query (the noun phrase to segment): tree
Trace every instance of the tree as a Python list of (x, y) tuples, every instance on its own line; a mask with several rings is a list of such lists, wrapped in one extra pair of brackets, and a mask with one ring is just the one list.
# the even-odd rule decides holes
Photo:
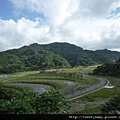
[(17, 99), (14, 97), (14, 98), (9, 99), (11, 100), (1, 100), (0, 103), (0, 114), (34, 114), (35, 113), (34, 108), (33, 108), (30, 106), (28, 97), (25, 97), (27, 98), (23, 100), (21, 99)]
[(101, 110), (103, 114), (120, 114), (120, 94), (117, 95), (109, 100), (110, 101), (105, 102), (102, 106)]
[(59, 114), (63, 113), (67, 113), (70, 106), (70, 104), (69, 100), (64, 96), (65, 95), (57, 91), (48, 91), (50, 92), (46, 92), (41, 95), (38, 94), (35, 99), (35, 100), (32, 101), (31, 105), (35, 108), (35, 112), (38, 114), (54, 114), (58, 113), (56, 114), (61, 113)]
[(70, 103), (68, 99), (61, 93), (57, 91), (49, 91), (42, 94), (36, 93), (32, 93), (21, 91), (21, 92), (12, 88), (6, 88), (1, 82), (0, 87), (0, 114), (50, 114), (55, 113), (53, 114), (62, 113), (66, 113), (70, 106)]

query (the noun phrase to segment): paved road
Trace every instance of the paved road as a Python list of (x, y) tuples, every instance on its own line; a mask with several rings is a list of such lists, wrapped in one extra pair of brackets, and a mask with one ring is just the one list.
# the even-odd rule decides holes
[(0, 79), (0, 81), (4, 81), (8, 79), (9, 77), (9, 75), (3, 75), (3, 78)]
[[(74, 98), (78, 96), (82, 95), (95, 90), (96, 89), (100, 88), (106, 85), (107, 81), (105, 79), (101, 78), (95, 78), (98, 79), (100, 82), (99, 83), (92, 86), (83, 90), (74, 92), (73, 94), (69, 94), (65, 96), (70, 99), (73, 98)], [(90, 78), (94, 78), (96, 77), (86, 76)]]
[[(45, 87), (46, 86), (46, 87), (50, 85), (46, 85), (43, 86), (42, 84), (38, 84), (26, 83), (12, 83), (8, 85), (20, 86), (24, 86), (32, 88), (35, 92), (41, 93), (45, 93), (43, 92), (47, 91)], [(66, 92), (77, 87), (79, 84), (80, 83), (68, 81), (62, 80), (44, 80), (46, 81), (53, 82), (57, 81), (55, 82), (63, 82), (63, 83), (68, 85), (68, 86), (64, 88), (59, 90), (61, 92)]]
[[(77, 97), (85, 94), (95, 90), (104, 86), (108, 83), (107, 82), (105, 79), (101, 78), (97, 78), (89, 76), (85, 76), (85, 77), (98, 79), (100, 82), (99, 83), (92, 86), (88, 88), (86, 88), (83, 90), (77, 91), (71, 94), (66, 95), (66, 97), (70, 99), (75, 98)], [(62, 92), (66, 92), (77, 87), (79, 84), (80, 83), (74, 82), (70, 82), (70, 84), (68, 84), (68, 86), (58, 91)], [(36, 93), (37, 92), (41, 93), (45, 92), (45, 89), (43, 88), (39, 88), (37, 84), (34, 84), (34, 87), (32, 87), (32, 86), (27, 84), (27, 86), (33, 88)], [(6, 80), (10, 77), (8, 76), (3, 76), (5, 77), (1, 80)], [(23, 85), (23, 82), (22, 84), (21, 82), (21, 87), (22, 85), (24, 86), (25, 86), (25, 84)], [(54, 81), (56, 80), (52, 80), (50, 81)], [(69, 82), (68, 80), (67, 82)]]
[(80, 84), (76, 82), (70, 82), (73, 83), (64, 88), (59, 90), (61, 92), (66, 92), (71, 90), (72, 89), (76, 88), (76, 87)]

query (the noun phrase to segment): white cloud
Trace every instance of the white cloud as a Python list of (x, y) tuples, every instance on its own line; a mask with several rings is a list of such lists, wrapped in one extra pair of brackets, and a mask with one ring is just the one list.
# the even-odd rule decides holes
[(80, 9), (80, 14), (81, 12), (82, 16), (91, 17), (96, 17), (101, 18), (109, 16), (109, 15), (111, 12), (111, 10), (114, 10), (117, 6), (120, 1), (118, 0), (101, 0), (103, 1), (99, 0), (91, 0), (93, 1), (89, 0), (80, 0), (80, 8), (83, 8), (81, 9), (83, 10)]
[(37, 27), (40, 23), (37, 21), (31, 21), (27, 19), (23, 18), (22, 18), (16, 22), (15, 21), (10, 19), (11, 20), (4, 21), (6, 20), (0, 20), (0, 44), (1, 42), (0, 46), (4, 46), (5, 47), (0, 49), (0, 50), (4, 50), (10, 48), (19, 47), (25, 44), (29, 44), (35, 42), (39, 42), (44, 43), (44, 41), (42, 41), (43, 36), (45, 40), (45, 33), (46, 35), (49, 31), (49, 27), (47, 26)]
[[(108, 47), (106, 48), (113, 49), (120, 49), (120, 40), (119, 42), (120, 34), (120, 14), (112, 14), (111, 16), (111, 12), (116, 10), (117, 7), (120, 7), (120, 0), (19, 0), (21, 1), (15, 0), (10, 0), (12, 3), (15, 9), (14, 9), (16, 13), (19, 12), (24, 12), (24, 10), (28, 10), (31, 14), (38, 13), (38, 18), (36, 18), (36, 21), (31, 20), (24, 18), (22, 18), (16, 22), (13, 20), (0, 20), (0, 41), (1, 45), (0, 46), (5, 46), (0, 48), (3, 50), (13, 47), (17, 47), (21, 46), (25, 44), (29, 44), (34, 42), (43, 43), (48, 43), (57, 41), (60, 42), (69, 42), (77, 45), (82, 47), (86, 49), (102, 49)], [(44, 18), (39, 14), (43, 14), (47, 21), (47, 22), (43, 24), (43, 22)]]

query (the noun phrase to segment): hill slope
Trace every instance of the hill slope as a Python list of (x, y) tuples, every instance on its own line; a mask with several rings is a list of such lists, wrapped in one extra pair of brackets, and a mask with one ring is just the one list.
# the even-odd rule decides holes
[(93, 74), (98, 75), (112, 76), (117, 76), (115, 77), (119, 76), (120, 78), (120, 59), (114, 63), (110, 63), (104, 64), (100, 66), (97, 67), (93, 72)]
[(9, 50), (4, 52), (0, 52), (0, 73), (10, 73), (22, 71), (35, 70), (45, 69), (56, 68), (66, 67), (70, 67), (70, 65), (65, 59), (58, 55), (48, 51), (42, 49), (38, 44), (33, 44), (35, 45), (25, 46), (24, 47), (17, 49)]
[(108, 50), (99, 50), (95, 51), (83, 50), (82, 48), (72, 44), (66, 43), (53, 43), (44, 45), (40, 45), (36, 43), (34, 43), (29, 46), (25, 46), (18, 49), (9, 50), (2, 52), (0, 52), (0, 73), (9, 73), (21, 71), (35, 70), (46, 69), (55, 68), (68, 67), (72, 66), (73, 67), (81, 65), (85, 66), (86, 65), (90, 65), (97, 64), (101, 63), (101, 64), (105, 63), (109, 63), (113, 62), (119, 58), (120, 57), (120, 53)]
[(80, 47), (76, 46), (72, 44), (66, 43), (50, 43), (52, 44), (40, 45), (43, 49), (56, 53), (57, 54), (58, 54), (64, 58), (68, 60), (71, 65), (72, 66), (85, 65), (101, 64), (111, 62), (113, 62), (119, 58), (120, 56), (120, 52), (112, 51), (106, 49), (102, 50), (91, 51), (89, 50), (84, 50)]
[(75, 67), (73, 66), (84, 65), (90, 65), (94, 64), (94, 62), (88, 55), (81, 47), (78, 47), (72, 44), (66, 43), (50, 43), (52, 44), (42, 45), (41, 46), (42, 48), (46, 50), (51, 51), (57, 54), (58, 54), (67, 60), (71, 65), (71, 66)]

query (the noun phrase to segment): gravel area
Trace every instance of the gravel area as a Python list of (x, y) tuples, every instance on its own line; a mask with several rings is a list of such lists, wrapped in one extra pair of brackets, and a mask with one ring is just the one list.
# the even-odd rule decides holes
[(32, 88), (35, 92), (37, 92), (41, 94), (45, 92), (49, 89), (52, 88), (48, 85), (44, 85), (38, 84), (34, 84), (28, 83), (30, 84), (26, 83), (13, 83), (8, 85), (15, 86), (23, 86)]
[[(106, 80), (105, 80), (102, 78), (97, 78), (100, 82), (99, 83), (92, 86), (84, 89), (84, 90), (77, 91), (73, 93), (66, 95), (66, 97), (70, 99), (73, 98), (77, 97), (78, 96), (82, 95), (91, 91), (95, 91), (93, 90), (100, 88), (106, 84)], [(42, 94), (43, 93), (48, 90), (49, 87), (50, 89), (50, 86), (48, 85), (35, 84), (27, 83), (14, 83), (15, 86), (24, 86), (32, 88), (35, 92), (38, 92)], [(49, 81), (53, 82), (51, 81), (58, 82), (63, 82), (68, 85), (68, 86), (64, 88), (59, 90), (61, 92), (66, 92), (77, 87), (79, 84), (80, 83), (75, 82), (60, 80), (47, 80), (45, 81)], [(92, 77), (88, 76), (91, 78), (94, 78)]]

